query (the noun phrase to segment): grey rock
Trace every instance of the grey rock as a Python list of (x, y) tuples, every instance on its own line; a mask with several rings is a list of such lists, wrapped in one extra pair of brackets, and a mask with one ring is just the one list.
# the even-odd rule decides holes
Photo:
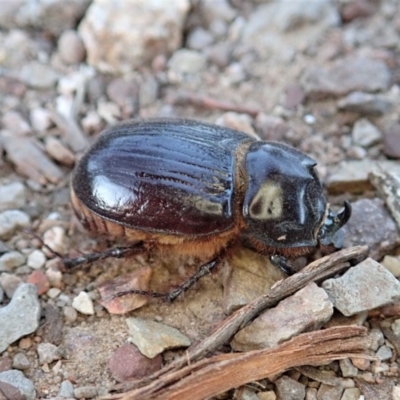
[(339, 101), (338, 104), (339, 109), (355, 112), (366, 115), (381, 115), (387, 113), (391, 108), (393, 104), (389, 101), (385, 99), (381, 96), (369, 93), (356, 91), (351, 93), (344, 98)]
[(380, 347), (376, 353), (376, 356), (379, 357), (380, 360), (385, 361), (390, 360), (393, 354), (392, 351), (388, 346), (384, 345)]
[(151, 75), (144, 75), (140, 83), (139, 90), (139, 103), (141, 108), (154, 104), (158, 96), (159, 92), (159, 85), (156, 79)]
[(39, 300), (37, 294), (37, 290), (34, 285), (26, 284), (21, 284), (15, 292), (10, 303), (6, 306), (0, 309), (0, 325), (2, 328), (0, 331), (0, 353), (4, 351), (9, 345), (24, 336), (35, 332), (39, 325), (40, 313), (41, 309)]
[(96, 398), (94, 397), (98, 396), (98, 388), (95, 386), (82, 386), (80, 387), (76, 387), (74, 390), (74, 397), (79, 398), (77, 399), (83, 398), (87, 399)]
[(8, 1), (2, 2), (0, 17), (0, 27), (4, 29), (21, 28), (34, 28), (45, 31), (48, 31), (57, 36), (65, 30), (71, 28), (75, 27), (76, 22), (82, 17), (91, 0), (70, 0), (66, 2), (63, 0), (51, 0), (53, 1), (40, 0), (33, 2), (29, 0), (17, 0), (15, 1)]
[(0, 211), (10, 209), (23, 208), (26, 204), (26, 189), (25, 185), (20, 182), (14, 182), (7, 184), (0, 186)]
[(362, 394), (359, 388), (346, 388), (343, 393), (341, 399), (342, 400), (359, 400)]
[(87, 11), (79, 27), (79, 33), (86, 47), (88, 63), (103, 72), (116, 73), (128, 73), (137, 68), (150, 63), (155, 56), (159, 54), (171, 55), (181, 44), (182, 38), (182, 30), (190, 4), (188, 0), (178, 0), (171, 2), (148, 2), (144, 0), (117, 0), (111, 3), (98, 0), (94, 0)]
[(371, 172), (369, 176), (371, 182), (385, 200), (385, 202), (397, 224), (397, 225), (400, 230), (400, 195), (399, 197), (400, 189), (400, 173), (386, 171), (381, 168), (374, 168)]
[(24, 228), (30, 226), (30, 219), (29, 215), (21, 211), (17, 210), (6, 210), (0, 214), (0, 239), (5, 240), (10, 239), (16, 230), (20, 228)]
[(385, 63), (379, 60), (362, 57), (347, 56), (349, 57), (338, 60), (328, 67), (322, 66), (311, 66), (306, 69), (301, 78), (301, 83), (308, 97), (316, 100), (327, 97), (336, 97), (345, 95), (353, 91), (360, 91), (373, 92), (381, 90), (387, 90), (389, 86), (391, 78), (391, 74)]
[(352, 133), (352, 137), (354, 144), (359, 145), (363, 147), (369, 147), (379, 142), (382, 138), (382, 134), (376, 126), (372, 124), (369, 120), (365, 119), (359, 119), (354, 125)]
[(189, 346), (191, 344), (190, 340), (176, 329), (167, 325), (149, 320), (138, 318), (128, 318), (126, 321), (132, 341), (139, 349), (141, 353), (150, 358), (154, 357), (166, 350), (176, 348)]
[(173, 73), (178, 75), (189, 74), (194, 74), (199, 72), (205, 67), (206, 63), (206, 57), (201, 53), (194, 50), (185, 49), (181, 49), (174, 52), (168, 63), (169, 70)]
[(388, 157), (398, 159), (400, 158), (400, 124), (394, 124), (385, 132), (383, 140), (384, 148), (383, 147), (384, 154)]
[(58, 391), (58, 395), (59, 397), (68, 398), (73, 398), (74, 396), (74, 387), (72, 383), (68, 380), (66, 380), (61, 383), (59, 393)]
[(61, 353), (58, 347), (51, 343), (39, 343), (37, 347), (37, 351), (39, 358), (39, 363), (42, 364), (49, 364), (61, 358)]
[(317, 399), (320, 400), (326, 400), (324, 399), (331, 400), (340, 400), (343, 393), (344, 389), (341, 385), (333, 386), (325, 384), (321, 384), (318, 390), (317, 395)]
[(233, 349), (239, 351), (248, 351), (252, 350), (272, 347), (306, 330), (311, 330), (320, 326), (324, 323), (329, 320), (333, 313), (333, 307), (326, 292), (314, 283), (311, 283), (292, 296), (280, 302), (276, 307), (265, 312), (249, 325), (237, 333), (231, 343)]
[(305, 398), (306, 393), (305, 386), (299, 382), (296, 381), (287, 376), (283, 376), (275, 381), (276, 390), (279, 398), (287, 400), (301, 400)]
[(12, 386), (17, 389), (23, 399), (30, 400), (36, 400), (36, 391), (33, 382), (25, 377), (21, 371), (14, 370), (5, 371), (0, 373), (0, 391), (2, 391), (2, 384), (4, 383)]
[(14, 369), (23, 370), (29, 369), (31, 365), (29, 360), (24, 353), (18, 353), (13, 356), (13, 365), (12, 365)]
[(16, 251), (10, 251), (0, 256), (0, 272), (10, 272), (16, 268), (24, 264), (26, 260), (25, 256), (23, 256), (20, 252)]
[(334, 305), (341, 313), (347, 316), (376, 308), (400, 299), (400, 283), (393, 275), (377, 262), (370, 258), (367, 259), (350, 269), (342, 276), (336, 279), (329, 279), (323, 282), (322, 287), (325, 289)]
[(19, 74), (19, 78), (26, 84), (30, 87), (36, 89), (48, 89), (54, 87), (56, 83), (59, 78), (59, 74), (51, 67), (49, 65), (43, 64), (37, 61), (31, 61), (23, 66)]
[(219, 1), (211, 0), (203, 0), (200, 5), (201, 14), (207, 24), (211, 24), (214, 20), (219, 19), (227, 22), (231, 22), (235, 17), (237, 15), (237, 11), (230, 5), (228, 0), (217, 0)]
[(189, 33), (187, 40), (187, 47), (194, 50), (202, 50), (213, 43), (214, 39), (212, 35), (206, 30), (200, 27), (198, 27)]
[(385, 343), (385, 339), (383, 334), (381, 330), (379, 329), (371, 329), (368, 335), (371, 341), (370, 348), (373, 351), (378, 351), (379, 348)]
[(358, 369), (354, 366), (350, 360), (351, 359), (345, 358), (347, 359), (340, 360), (339, 363), (343, 378), (344, 377), (354, 377), (358, 375)]

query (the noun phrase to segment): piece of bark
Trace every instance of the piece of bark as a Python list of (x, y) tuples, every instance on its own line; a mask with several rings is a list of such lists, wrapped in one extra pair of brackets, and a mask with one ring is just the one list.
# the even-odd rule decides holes
[(356, 355), (363, 358), (376, 359), (366, 354), (373, 340), (368, 336), (366, 328), (353, 326), (336, 328), (302, 334), (291, 340), (272, 349), (266, 349), (240, 353), (223, 354), (206, 359), (190, 365), (178, 371), (168, 373), (145, 387), (121, 395), (109, 396), (110, 399), (134, 400), (154, 399), (175, 400), (189, 398), (193, 400), (199, 400), (206, 399), (251, 382), (274, 376), (294, 367), (311, 364), (316, 365)]

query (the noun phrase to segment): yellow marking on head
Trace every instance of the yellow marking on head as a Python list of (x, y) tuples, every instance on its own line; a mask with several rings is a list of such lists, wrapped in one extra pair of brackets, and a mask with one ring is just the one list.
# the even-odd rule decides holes
[(282, 187), (275, 182), (267, 181), (260, 188), (252, 200), (250, 204), (249, 211), (251, 217), (255, 219), (262, 220), (277, 219), (281, 217), (283, 212), (283, 198)]

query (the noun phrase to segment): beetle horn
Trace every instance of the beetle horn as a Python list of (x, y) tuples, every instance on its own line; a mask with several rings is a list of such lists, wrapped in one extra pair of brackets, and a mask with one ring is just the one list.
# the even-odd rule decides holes
[(325, 246), (333, 245), (337, 248), (341, 248), (343, 243), (343, 234), (340, 232), (338, 232), (341, 227), (346, 224), (349, 219), (351, 215), (352, 208), (349, 202), (345, 200), (343, 209), (336, 214), (330, 209), (329, 210), (324, 222), (320, 229), (318, 236), (320, 243)]

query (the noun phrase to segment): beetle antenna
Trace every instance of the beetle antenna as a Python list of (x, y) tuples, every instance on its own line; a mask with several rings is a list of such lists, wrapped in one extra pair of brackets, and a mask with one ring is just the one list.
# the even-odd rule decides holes
[(342, 244), (340, 243), (342, 238), (337, 234), (340, 228), (345, 225), (351, 216), (352, 209), (351, 204), (345, 200), (343, 209), (336, 214), (329, 208), (328, 214), (319, 232), (319, 240), (322, 245), (328, 246), (333, 244), (336, 248), (340, 248)]

